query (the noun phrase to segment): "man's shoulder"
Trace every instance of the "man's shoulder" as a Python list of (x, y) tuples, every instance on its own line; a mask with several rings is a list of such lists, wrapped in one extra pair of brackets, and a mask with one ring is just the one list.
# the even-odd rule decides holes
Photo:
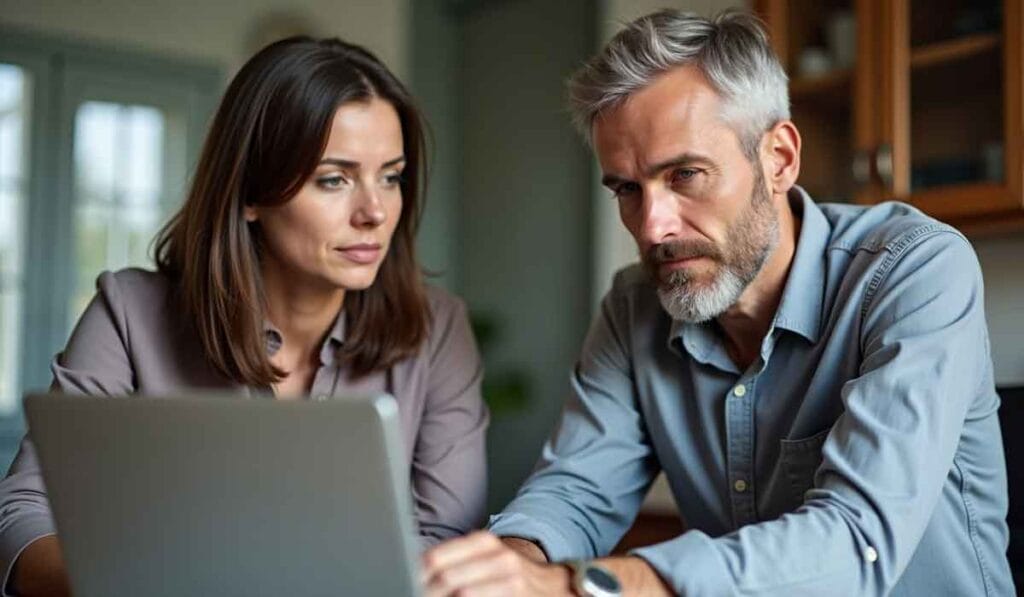
[(820, 204), (819, 207), (832, 228), (827, 250), (845, 251), (851, 254), (861, 252), (882, 253), (901, 253), (910, 247), (931, 237), (949, 235), (963, 238), (962, 234), (954, 228), (924, 213), (912, 206), (901, 202), (891, 201), (869, 206), (860, 206), (844, 204)]
[(643, 305), (651, 301), (658, 303), (657, 294), (657, 288), (648, 271), (640, 261), (618, 269), (613, 277), (611, 287), (606, 296), (606, 300), (617, 305), (625, 303), (636, 305), (638, 301)]
[(613, 278), (611, 287), (605, 296), (602, 306), (606, 316), (631, 328), (646, 328), (651, 325), (660, 325), (669, 319), (660, 302), (656, 285), (648, 271), (638, 262), (624, 267), (617, 271)]

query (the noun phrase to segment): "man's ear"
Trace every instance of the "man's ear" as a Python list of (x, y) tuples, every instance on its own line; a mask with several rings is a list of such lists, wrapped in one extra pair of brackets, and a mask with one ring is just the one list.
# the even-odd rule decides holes
[(259, 215), (256, 206), (248, 205), (248, 204), (243, 207), (243, 215), (246, 221), (250, 223), (258, 221)]
[(801, 139), (798, 129), (791, 120), (783, 120), (772, 127), (764, 136), (761, 147), (762, 164), (766, 171), (766, 183), (773, 194), (786, 194), (798, 179), (800, 168), (800, 159)]

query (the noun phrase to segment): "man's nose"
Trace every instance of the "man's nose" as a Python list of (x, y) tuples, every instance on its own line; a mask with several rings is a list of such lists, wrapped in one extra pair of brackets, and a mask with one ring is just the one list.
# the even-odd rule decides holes
[(641, 217), (641, 240), (648, 246), (656, 245), (679, 237), (681, 229), (681, 219), (678, 211), (679, 207), (678, 202), (673, 194), (664, 189), (653, 189), (644, 193)]

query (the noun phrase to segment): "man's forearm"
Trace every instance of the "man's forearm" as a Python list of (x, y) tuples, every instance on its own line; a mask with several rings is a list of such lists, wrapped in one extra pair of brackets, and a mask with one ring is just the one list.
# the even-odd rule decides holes
[(671, 597), (673, 593), (657, 572), (642, 558), (634, 556), (627, 556), (623, 557), (610, 557), (597, 559), (595, 563), (610, 570), (619, 580), (622, 587), (624, 595), (663, 596)]

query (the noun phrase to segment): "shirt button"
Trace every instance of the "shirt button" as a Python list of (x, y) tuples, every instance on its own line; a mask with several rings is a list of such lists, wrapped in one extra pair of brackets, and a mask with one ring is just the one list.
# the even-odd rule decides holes
[(734, 388), (733, 393), (738, 397), (743, 397), (746, 393), (747, 389), (746, 389), (745, 385), (740, 384)]
[(734, 486), (735, 491), (741, 493), (745, 492), (747, 488), (747, 484), (745, 480), (741, 479), (735, 481)]
[(878, 553), (873, 547), (869, 546), (864, 550), (864, 556), (866, 560), (870, 563), (876, 562), (878, 558)]

